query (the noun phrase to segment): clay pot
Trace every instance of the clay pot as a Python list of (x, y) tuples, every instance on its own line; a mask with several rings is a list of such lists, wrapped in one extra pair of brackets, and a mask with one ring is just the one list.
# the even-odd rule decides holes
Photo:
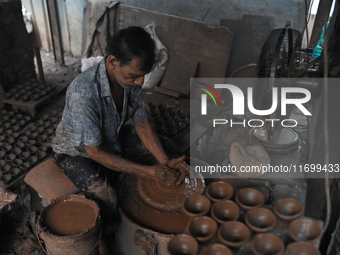
[(2, 135), (0, 135), (0, 142), (4, 141), (6, 138), (6, 136)]
[(38, 137), (38, 133), (34, 132), (33, 132), (29, 135), (29, 139), (33, 139), (32, 140), (37, 138)]
[(310, 244), (306, 242), (295, 242), (297, 243), (292, 243), (287, 246), (285, 253), (285, 255), (321, 255), (321, 254), (317, 248), (311, 244)]
[(3, 134), (3, 130), (4, 132), (3, 128), (0, 128), (0, 134)]
[(23, 116), (25, 117), (21, 118), (27, 122), (28, 122), (32, 119), (31, 118), (30, 116)]
[(165, 111), (161, 112), (160, 112), (158, 116), (163, 118), (163, 120), (170, 118), (169, 117), (169, 113)]
[(51, 123), (48, 121), (46, 122), (44, 122), (43, 127), (46, 128), (50, 127)]
[(289, 233), (291, 237), (294, 241), (303, 241), (311, 243), (315, 243), (315, 242), (319, 241), (322, 236), (322, 230), (318, 223), (314, 220), (310, 218), (304, 217), (296, 219), (290, 223), (289, 228)]
[(36, 155), (40, 161), (41, 160), (44, 159), (46, 156), (47, 155), (46, 152), (40, 151), (38, 151)]
[(27, 163), (31, 164), (29, 165), (35, 165), (33, 164), (37, 163), (38, 159), (36, 156), (32, 156), (27, 159)]
[(30, 99), (28, 95), (23, 95), (21, 96), (20, 96), (19, 100), (23, 102), (26, 102)]
[(155, 124), (154, 127), (155, 132), (160, 133), (158, 134), (162, 134), (164, 132), (165, 128), (166, 127), (162, 124)]
[(217, 244), (212, 244), (206, 247), (200, 255), (232, 255), (232, 253), (230, 249), (224, 245), (215, 243)]
[(30, 94), (30, 98), (32, 101), (36, 101), (41, 97), (37, 94), (32, 94), (31, 96)]
[(40, 127), (36, 129), (35, 132), (39, 134), (39, 135), (43, 133), (44, 132), (44, 128), (42, 127)]
[(7, 163), (6, 162), (6, 161), (2, 159), (0, 159), (0, 168)]
[(39, 118), (44, 121), (46, 121), (49, 117), (49, 115), (45, 114), (43, 116), (42, 114)]
[(202, 195), (191, 195), (187, 196), (183, 204), (182, 210), (189, 216), (201, 216), (205, 215), (209, 212), (211, 205), (211, 203), (209, 199)]
[(13, 93), (11, 94), (12, 98), (12, 99), (17, 100), (19, 99), (20, 95), (19, 93)]
[(32, 146), (36, 144), (36, 141), (34, 140), (27, 140), (25, 143), (25, 144), (27, 147)]
[(178, 130), (181, 130), (187, 127), (186, 126), (184, 123), (180, 122), (176, 122), (174, 127)]
[(1, 118), (0, 118), (4, 125), (5, 124), (9, 124), (10, 125), (9, 123), (5, 123), (9, 120), (9, 116), (1, 116)]
[(23, 132), (23, 135), (27, 137), (28, 139), (28, 137), (31, 133), (31, 131), (27, 130)]
[(17, 121), (16, 119), (11, 119), (6, 122), (10, 124), (10, 125), (14, 125)]
[(11, 151), (11, 153), (15, 155), (16, 156), (17, 156), (23, 151), (19, 148), (14, 147)]
[(161, 112), (166, 111), (168, 107), (166, 106), (168, 105), (163, 104), (159, 104), (157, 107), (158, 111)]
[(56, 124), (51, 124), (50, 127), (50, 129), (54, 130), (53, 131), (53, 133), (56, 129), (58, 125), (58, 123), (54, 123)]
[(181, 118), (182, 118), (186, 116), (186, 112), (182, 110), (178, 110), (176, 113), (176, 115)]
[(158, 110), (156, 109), (149, 109), (149, 111), (148, 111), (151, 116), (154, 117), (158, 115)]
[(181, 122), (187, 125), (188, 127), (190, 124), (190, 118), (186, 117), (182, 117), (184, 118), (181, 118)]
[(42, 152), (46, 152), (48, 149), (48, 147), (44, 145), (41, 146), (40, 147), (39, 145), (38, 150)]
[(25, 145), (23, 142), (17, 141), (16, 142), (15, 141), (13, 145), (14, 147), (15, 148), (22, 149), (26, 146)]
[(166, 128), (170, 127), (173, 127), (175, 124), (172, 120), (168, 119), (164, 121), (163, 120), (163, 124)]
[(12, 154), (8, 154), (5, 156), (5, 160), (9, 165), (16, 157), (16, 155)]
[(43, 135), (39, 135), (38, 138), (39, 142), (45, 142), (48, 137), (46, 134), (41, 134)]
[(3, 123), (1, 127), (2, 127), (3, 130), (6, 130), (11, 127), (11, 124), (7, 123)]
[(7, 164), (3, 165), (1, 168), (1, 172), (4, 173), (8, 173), (8, 172), (11, 168), (11, 166)]
[(258, 190), (253, 188), (242, 188), (244, 189), (240, 189), (236, 194), (236, 201), (239, 206), (245, 211), (247, 211), (254, 208), (259, 207), (264, 203), (264, 197), (262, 193)]
[(1, 148), (3, 152), (4, 150), (6, 153), (11, 151), (13, 147), (12, 146), (8, 144), (4, 144)]
[(198, 250), (198, 244), (196, 240), (191, 236), (186, 234), (179, 234), (177, 235), (176, 235), (169, 241), (168, 246), (168, 250), (170, 254), (171, 255), (196, 255)]
[(19, 176), (21, 172), (20, 168), (12, 168), (11, 170), (10, 168), (9, 174), (14, 178), (18, 176), (18, 174)]
[(14, 133), (10, 134), (10, 137), (14, 139), (17, 139), (15, 138), (19, 137), (20, 134), (16, 132), (12, 132)]
[(1, 182), (3, 182), (5, 184), (9, 184), (10, 183), (12, 178), (10, 174), (4, 174), (1, 176), (1, 180), (0, 178)]
[(9, 93), (3, 93), (4, 98), (7, 99), (11, 99), (11, 94)]
[(31, 132), (31, 133), (35, 131), (35, 130), (38, 128), (34, 125), (31, 126), (26, 129)]
[(43, 120), (38, 120), (34, 122), (35, 126), (39, 127), (43, 126), (44, 122)]
[(220, 200), (222, 201), (215, 202), (212, 207), (211, 212), (212, 217), (219, 223), (222, 224), (225, 222), (230, 221), (235, 221), (238, 219), (239, 215), (239, 208), (237, 204), (232, 201), (228, 200)]
[(220, 181), (218, 182), (214, 182), (209, 185), (206, 190), (206, 194), (209, 199), (214, 202), (221, 200), (226, 200), (230, 199), (233, 195), (233, 189), (231, 185), (225, 182)]
[(19, 120), (17, 123), (17, 125), (20, 125), (18, 126), (23, 127), (26, 123), (26, 121), (22, 119), (23, 120)]
[(282, 240), (277, 236), (273, 234), (268, 233), (264, 233), (262, 234), (258, 234), (254, 236), (251, 246), (253, 251), (255, 255), (264, 255), (262, 254), (271, 255), (283, 255), (284, 251), (284, 244)]
[(250, 229), (257, 233), (262, 233), (270, 231), (271, 229), (275, 227), (277, 220), (276, 221), (276, 216), (270, 210), (263, 208), (255, 208), (250, 210), (246, 213), (246, 215), (245, 220)]
[(58, 118), (56, 117), (50, 117), (49, 120), (50, 123), (53, 124), (58, 122)]
[(172, 115), (168, 118), (171, 120), (175, 122), (180, 122), (181, 120), (181, 118), (175, 115)]
[(3, 134), (7, 136), (9, 136), (14, 132), (12, 130), (8, 129), (4, 131), (3, 130)]
[(174, 115), (176, 111), (173, 107), (169, 107), (167, 110), (167, 111), (169, 114), (170, 115)]
[(301, 202), (293, 198), (285, 198), (277, 200), (274, 206), (274, 211), (275, 213), (282, 221), (289, 222), (301, 216), (303, 212), (303, 206)]
[(13, 132), (19, 131), (18, 130), (20, 129), (19, 125), (15, 125), (10, 128)]
[(204, 216), (200, 216), (202, 217), (194, 217), (190, 222), (188, 228), (188, 232), (199, 241), (202, 242), (206, 242), (212, 239), (212, 237), (216, 234), (217, 228), (217, 224), (212, 218)]
[(7, 110), (3, 109), (1, 110), (0, 111), (0, 115), (5, 115), (7, 112)]
[(33, 146), (27, 146), (27, 151), (32, 155), (36, 153), (37, 153), (38, 149), (37, 147)]
[(30, 168), (30, 164), (26, 162), (22, 163), (19, 167), (22, 171), (26, 171)]
[(13, 144), (15, 140), (12, 138), (7, 138), (4, 140), (4, 144), (7, 144), (12, 145)]
[(176, 129), (173, 127), (169, 127), (165, 129), (165, 133), (167, 137), (172, 138), (177, 134), (177, 129)]
[[(26, 136), (20, 136), (18, 139), (19, 142), (25, 143), (28, 139), (28, 137)], [(24, 145), (25, 145), (25, 144), (24, 143)]]
[(54, 130), (50, 128), (49, 129), (45, 129), (44, 132), (44, 134), (48, 135), (48, 136), (52, 134), (54, 134)]
[(219, 239), (227, 246), (236, 248), (241, 246), (244, 244), (249, 240), (250, 236), (250, 231), (246, 225), (240, 222), (236, 221), (231, 221), (223, 223), (219, 228), (218, 233), (218, 235)]
[(6, 153), (5, 151), (0, 151), (0, 159), (3, 159), (5, 157)]
[(157, 105), (155, 102), (151, 101), (152, 102), (148, 102), (147, 105), (149, 109), (154, 109), (158, 106)]
[(12, 94), (15, 93), (17, 93), (17, 89), (13, 88), (11, 89), (9, 89), (8, 92)]
[(14, 117), (17, 121), (22, 119), (23, 117), (23, 115), (19, 113), (14, 115), (13, 114), (13, 119)]
[(56, 110), (52, 110), (54, 111), (51, 111), (50, 116), (56, 116), (60, 113)]
[(20, 159), (25, 160), (29, 158), (31, 154), (28, 152), (27, 151), (20, 153), (19, 156)]
[(156, 116), (152, 118), (151, 121), (156, 124), (161, 124), (163, 122), (163, 118), (158, 116)]
[(18, 158), (16, 158), (12, 161), (12, 165), (15, 167), (19, 167), (23, 162), (24, 161)]

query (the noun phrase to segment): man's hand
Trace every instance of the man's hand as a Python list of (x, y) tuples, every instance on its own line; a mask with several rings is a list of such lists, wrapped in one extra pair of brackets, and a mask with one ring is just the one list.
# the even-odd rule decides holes
[(168, 186), (172, 186), (171, 187), (178, 185), (177, 183), (179, 182), (181, 175), (182, 174), (178, 171), (174, 169), (172, 169), (164, 165), (156, 165), (152, 167), (153, 169), (153, 174), (151, 178), (155, 180), (163, 183)]
[(170, 168), (177, 170), (180, 172), (180, 176), (178, 180), (175, 184), (176, 186), (181, 184), (185, 179), (186, 175), (190, 173), (190, 167), (184, 162), (185, 158), (185, 155), (181, 156), (183, 157), (176, 158), (168, 161), (166, 165)]

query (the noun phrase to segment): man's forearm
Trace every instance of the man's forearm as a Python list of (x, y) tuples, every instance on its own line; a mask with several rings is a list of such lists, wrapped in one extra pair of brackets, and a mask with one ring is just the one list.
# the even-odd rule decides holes
[(150, 151), (160, 164), (166, 165), (168, 161), (168, 159), (157, 136), (154, 132), (149, 123), (147, 119), (143, 122), (139, 123), (135, 123), (135, 128), (141, 140), (149, 151)]
[(84, 147), (90, 158), (104, 166), (110, 169), (122, 172), (124, 172), (137, 175), (142, 177), (146, 177), (146, 178), (151, 176), (154, 174), (151, 167), (143, 166), (127, 160), (121, 157), (109, 152), (104, 150), (99, 146), (84, 146)]

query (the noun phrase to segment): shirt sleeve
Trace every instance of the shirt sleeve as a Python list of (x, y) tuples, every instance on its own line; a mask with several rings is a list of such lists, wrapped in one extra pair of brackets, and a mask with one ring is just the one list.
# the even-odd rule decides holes
[(69, 104), (72, 118), (74, 135), (75, 142), (75, 146), (80, 146), (84, 145), (89, 146), (99, 146), (102, 142), (101, 130), (99, 110), (96, 101), (91, 95), (83, 95), (80, 93), (75, 93), (71, 95)]
[(141, 87), (138, 87), (133, 91), (130, 92), (135, 94), (134, 95), (133, 97), (136, 102), (137, 102), (138, 106), (133, 116), (132, 115), (132, 119), (135, 123), (139, 123), (145, 121), (147, 118), (148, 110), (145, 104)]

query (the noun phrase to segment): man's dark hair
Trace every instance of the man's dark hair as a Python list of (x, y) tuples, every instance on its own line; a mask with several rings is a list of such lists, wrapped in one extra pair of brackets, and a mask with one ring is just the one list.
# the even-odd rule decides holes
[(141, 71), (146, 72), (150, 72), (154, 64), (155, 60), (155, 43), (151, 37), (143, 28), (139, 27), (128, 27), (117, 32), (111, 39), (107, 49), (107, 54), (115, 56), (120, 62), (121, 66), (127, 64), (134, 58), (139, 58), (141, 62)]

